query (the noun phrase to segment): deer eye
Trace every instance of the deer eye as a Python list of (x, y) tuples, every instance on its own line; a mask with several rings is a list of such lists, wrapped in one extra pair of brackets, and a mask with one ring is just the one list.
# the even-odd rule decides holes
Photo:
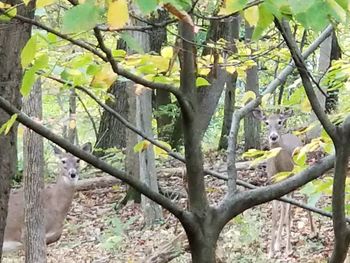
[(62, 163), (65, 164), (67, 162), (64, 160), (62, 160)]
[(80, 159), (77, 159), (76, 162), (79, 163), (80, 161)]
[(265, 123), (267, 125), (269, 125), (269, 121), (266, 120)]
[(278, 125), (281, 125), (282, 123), (282, 121), (280, 119), (278, 122)]

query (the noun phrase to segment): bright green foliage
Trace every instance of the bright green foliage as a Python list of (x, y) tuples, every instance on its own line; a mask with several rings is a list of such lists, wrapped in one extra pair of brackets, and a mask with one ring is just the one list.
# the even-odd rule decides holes
[(202, 77), (198, 77), (196, 80), (196, 87), (201, 87), (210, 85), (210, 84), (206, 79)]
[(33, 34), (31, 37), (27, 42), (23, 49), (22, 48), (21, 57), (21, 62), (22, 68), (25, 68), (31, 63), (35, 56), (37, 47), (37, 35)]
[(13, 114), (8, 121), (3, 124), (0, 128), (0, 134), (4, 133), (6, 136), (15, 122), (17, 118), (17, 114)]
[(62, 31), (65, 33), (76, 33), (92, 29), (100, 20), (100, 10), (98, 6), (96, 6), (93, 0), (91, 0), (76, 6), (66, 11), (63, 17)]
[(248, 1), (249, 0), (235, 0), (227, 1), (228, 0), (224, 1), (224, 5), (221, 9), (219, 13), (219, 15), (227, 15), (233, 13), (234, 13), (243, 9), (246, 5)]

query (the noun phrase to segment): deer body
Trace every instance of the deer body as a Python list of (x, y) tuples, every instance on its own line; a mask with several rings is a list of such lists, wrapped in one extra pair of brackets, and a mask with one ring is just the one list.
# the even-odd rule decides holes
[[(276, 156), (267, 160), (267, 172), (269, 180), (276, 174), (280, 172), (292, 171), (294, 167), (294, 163), (292, 157), (293, 152), (297, 147), (302, 146), (302, 142), (297, 136), (288, 133), (282, 135), (281, 132), (284, 122), (292, 114), (288, 112), (281, 114), (273, 114), (267, 117), (261, 110), (254, 110), (253, 113), (254, 117), (265, 122), (268, 127), (268, 138), (270, 149), (281, 147), (281, 149)], [(281, 238), (283, 229), (285, 225), (287, 236), (287, 240), (286, 249), (287, 253), (291, 253), (291, 244), (290, 240), (291, 228), (291, 208), (290, 204), (284, 203), (274, 200), (272, 203), (272, 219), (271, 242), (269, 250), (269, 258), (273, 257), (276, 251), (279, 251), (281, 247)]]
[[(57, 178), (56, 184), (47, 186), (44, 190), (43, 195), (45, 233), (46, 243), (49, 244), (57, 241), (62, 234), (64, 222), (72, 203), (75, 191), (75, 186), (78, 180), (79, 168), (79, 159), (68, 153), (64, 153), (56, 147), (55, 150), (55, 154), (59, 157), (60, 163), (60, 172)], [(8, 212), (4, 236), (3, 251), (9, 251), (18, 249), (23, 245), (24, 225), (24, 194), (23, 189), (19, 189), (11, 192), (8, 205)], [(91, 144), (85, 144), (82, 149), (86, 151), (91, 151)]]

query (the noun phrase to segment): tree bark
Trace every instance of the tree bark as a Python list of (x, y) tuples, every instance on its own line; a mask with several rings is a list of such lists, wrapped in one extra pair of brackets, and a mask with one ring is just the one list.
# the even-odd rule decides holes
[(79, 144), (77, 140), (77, 127), (76, 104), (76, 93), (74, 87), (70, 88), (69, 103), (69, 120), (67, 130), (68, 131), (67, 138), (71, 143), (79, 145), (77, 144)]
[[(338, 97), (339, 89), (335, 89), (337, 90), (330, 90), (332, 91), (327, 90), (327, 94), (328, 96), (326, 99), (326, 112), (329, 113), (337, 109), (338, 103)], [(336, 60), (341, 59), (342, 53), (341, 49), (338, 42), (337, 36), (334, 30), (333, 29), (332, 37), (331, 52), (330, 56), (331, 64), (333, 60)]]
[[(110, 148), (116, 147), (120, 149), (126, 147), (126, 127), (109, 113), (109, 112), (105, 110), (101, 117), (98, 134), (95, 147), (94, 155), (99, 156), (105, 155), (105, 152), (103, 150)], [(107, 91), (114, 97), (106, 100), (106, 104), (119, 113), (125, 118), (127, 118), (129, 108), (128, 104), (127, 83), (124, 81), (120, 81), (116, 80)], [(126, 50), (127, 48), (125, 41), (122, 39), (117, 40), (117, 49), (121, 49)]]
[[(244, 132), (245, 142), (244, 147), (245, 151), (252, 148), (260, 149), (260, 139), (261, 127), (260, 122), (254, 117), (252, 113), (248, 113), (244, 119)], [(250, 91), (254, 92), (258, 97), (259, 93), (259, 87), (258, 70), (257, 66), (252, 66), (251, 68), (247, 69), (246, 74), (247, 75), (246, 82), (246, 87), (245, 92)], [(250, 42), (254, 28), (246, 25), (246, 31), (245, 35), (246, 43)]]
[[(93, 153), (97, 156), (102, 156), (106, 153), (103, 150), (110, 148), (115, 147), (119, 149), (126, 147), (126, 130), (125, 126), (121, 123), (107, 111), (104, 111), (101, 117), (99, 128), (98, 135), (95, 147), (97, 150)], [(117, 81), (109, 88), (108, 92), (115, 98), (106, 100), (106, 104), (126, 118), (129, 107), (128, 104), (128, 96), (126, 90), (126, 82)]]
[[(235, 101), (235, 95), (237, 80), (237, 75), (236, 71), (232, 74), (228, 74), (226, 82), (225, 94), (224, 109), (224, 116), (219, 143), (218, 148), (219, 150), (223, 149), (227, 149), (228, 145), (228, 138), (232, 121), (232, 115), (234, 111)], [(240, 19), (240, 15), (235, 15), (237, 16), (233, 16), (232, 25), (232, 40), (231, 37), (227, 40), (231, 43), (231, 48), (234, 53), (236, 53), (237, 49), (235, 45), (235, 40), (239, 39)]]
[[(43, 205), (44, 175), (43, 177), (44, 168), (43, 138), (34, 132), (26, 128), (23, 135), (23, 148), (24, 170), (24, 195), (25, 231), (25, 262), (30, 263), (46, 263), (46, 249)], [(24, 100), (23, 105), (23, 110), (26, 114), (39, 120), (42, 120), (42, 96), (40, 79), (39, 78), (33, 87), (29, 97)]]
[[(0, 92), (1, 96), (7, 99), (15, 108), (20, 108), (21, 104), (21, 97), (19, 92), (19, 88), (21, 84), (22, 74), (22, 70), (20, 62), (20, 57), (21, 51), (31, 34), (31, 25), (19, 23), (15, 19), (8, 22), (0, 22)], [(11, 182), (11, 178), (16, 174), (17, 154), (17, 124), (14, 124), (7, 135), (0, 134), (0, 192), (0, 248), (2, 248), (5, 225), (7, 214), (7, 207)], [(16, 14), (32, 18), (34, 15), (33, 8), (35, 3), (31, 0), (28, 5), (24, 5), (19, 1), (11, 0), (2, 2), (14, 5), (18, 5)], [(0, 127), (6, 122), (10, 116), (4, 111), (0, 109)], [(2, 257), (2, 249), (0, 249), (0, 261)]]
[[(127, 141), (128, 139), (127, 149), (128, 157), (126, 170), (134, 176), (138, 175), (143, 183), (144, 183), (154, 191), (158, 193), (157, 177), (155, 167), (155, 160), (153, 148), (150, 144), (145, 150), (138, 153), (133, 152), (135, 144), (141, 142), (142, 138), (136, 134), (130, 131), (128, 131)], [(152, 126), (152, 92), (149, 90), (137, 85), (132, 85), (129, 81), (130, 88), (128, 89), (129, 99), (128, 97), (129, 105), (129, 114), (128, 118), (130, 122), (139, 129), (145, 132), (149, 137), (153, 137)], [(144, 213), (146, 225), (150, 226), (158, 220), (162, 218), (162, 211), (159, 205), (144, 196), (141, 196), (141, 205)], [(150, 49), (149, 35), (147, 33), (139, 32), (133, 32), (133, 37), (139, 41), (142, 45), (147, 53)], [(145, 23), (135, 20), (133, 22), (134, 25), (145, 25)], [(130, 191), (132, 191), (134, 196), (138, 197), (139, 193), (136, 193), (131, 187)]]

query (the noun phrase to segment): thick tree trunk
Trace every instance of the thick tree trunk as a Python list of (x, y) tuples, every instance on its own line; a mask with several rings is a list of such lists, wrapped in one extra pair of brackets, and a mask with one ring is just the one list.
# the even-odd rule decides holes
[[(135, 144), (141, 142), (142, 138), (133, 132), (128, 131), (127, 136), (128, 143), (127, 146), (127, 152), (126, 171), (134, 176), (139, 176), (142, 182), (149, 186), (154, 191), (158, 192), (157, 175), (156, 176), (154, 153), (152, 146), (148, 146), (146, 150), (138, 153), (133, 152)], [(152, 92), (140, 86), (128, 82), (128, 95), (129, 109), (128, 120), (139, 129), (146, 133), (149, 137), (153, 137), (152, 126)], [(160, 206), (143, 195), (141, 198), (141, 204), (145, 219), (145, 223), (150, 226), (162, 217), (162, 212)], [(141, 32), (133, 32), (133, 36), (144, 48), (147, 53), (150, 49), (150, 43), (148, 34)], [(145, 23), (135, 20), (132, 24), (143, 26)], [(135, 197), (140, 196), (130, 187), (131, 194)]]
[[(149, 146), (145, 151), (139, 152), (140, 168), (140, 179), (153, 190), (159, 192), (156, 173), (154, 152), (153, 147)], [(153, 136), (152, 129), (152, 106), (150, 102), (152, 95), (152, 91), (145, 89), (141, 95), (136, 97), (138, 105), (137, 116), (139, 117), (137, 127), (141, 128), (147, 135), (151, 137)], [(143, 209), (145, 220), (146, 225), (150, 226), (155, 223), (162, 218), (162, 211), (160, 206), (143, 195), (141, 197), (141, 204)]]
[[(107, 111), (104, 111), (102, 115), (99, 128), (98, 135), (95, 147), (97, 150), (93, 153), (98, 156), (104, 156), (104, 150), (109, 148), (116, 147), (120, 149), (126, 147), (126, 129), (124, 125)], [(108, 93), (112, 94), (114, 98), (106, 100), (106, 104), (119, 113), (125, 118), (127, 118), (128, 106), (128, 96), (126, 90), (126, 82), (117, 81), (109, 88)]]
[[(0, 93), (2, 97), (6, 99), (18, 109), (21, 105), (21, 97), (19, 92), (22, 76), (22, 70), (20, 62), (20, 53), (30, 36), (31, 32), (31, 26), (27, 24), (18, 23), (18, 21), (12, 20), (9, 22), (0, 22)], [(16, 148), (17, 144), (17, 124), (14, 124), (7, 135), (0, 134), (0, 191), (0, 261), (2, 256), (2, 251), (3, 237), (7, 213), (7, 207), (10, 189), (11, 179), (16, 174), (17, 154)], [(33, 18), (33, 2), (31, 1), (27, 6), (18, 1), (2, 1), (14, 5), (18, 5), (16, 14)], [(6, 122), (10, 116), (0, 108), (0, 127)]]
[[(42, 263), (46, 262), (46, 252), (45, 231), (43, 214), (43, 197), (44, 183), (43, 168), (44, 164), (43, 143), (43, 138), (33, 131), (26, 128), (23, 135), (24, 176), (25, 224), (25, 262), (30, 263)], [(40, 79), (38, 80), (33, 87), (29, 97), (24, 100), (23, 107), (23, 111), (29, 116), (42, 120), (42, 96)]]
[[(249, 113), (244, 119), (244, 130), (245, 144), (244, 148), (247, 150), (252, 148), (259, 149), (260, 147), (260, 136), (261, 128), (260, 121), (253, 117), (252, 113)], [(246, 87), (245, 91), (252, 91), (258, 96), (259, 92), (259, 88), (258, 69), (256, 65), (246, 70), (247, 79), (246, 80)], [(245, 34), (246, 42), (249, 43), (251, 39), (254, 28), (246, 25), (246, 32)]]

